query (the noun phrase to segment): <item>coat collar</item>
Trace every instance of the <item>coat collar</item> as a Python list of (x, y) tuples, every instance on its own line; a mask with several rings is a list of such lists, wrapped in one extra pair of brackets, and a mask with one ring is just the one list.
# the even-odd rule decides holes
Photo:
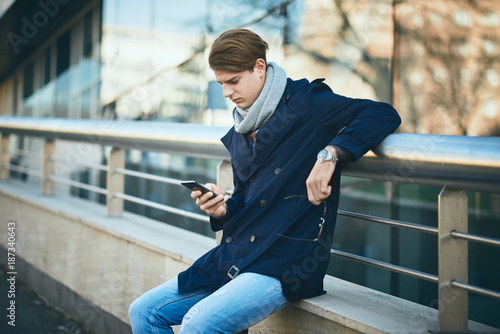
[(243, 134), (238, 133), (232, 128), (221, 140), (228, 150), (231, 156), (232, 161), (237, 171), (242, 182), (246, 182), (255, 172), (280, 142), (293, 126), (299, 117), (287, 104), (290, 98), (300, 89), (310, 83), (305, 79), (295, 81), (288, 79), (287, 85), (280, 101), (272, 117), (259, 129), (253, 155), (250, 150)]

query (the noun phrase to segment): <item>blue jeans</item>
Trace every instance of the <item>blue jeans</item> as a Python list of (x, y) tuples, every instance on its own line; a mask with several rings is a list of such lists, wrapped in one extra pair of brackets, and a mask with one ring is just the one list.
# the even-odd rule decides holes
[(216, 291), (212, 293), (206, 288), (179, 294), (178, 289), (177, 277), (145, 293), (131, 304), (129, 311), (129, 316), (134, 334), (153, 334), (174, 333), (170, 326), (181, 325), (180, 333), (186, 334), (201, 333), (236, 333), (246, 329), (258, 323), (277, 311), (289, 304), (283, 294), (280, 281), (276, 278), (254, 273), (242, 273)]

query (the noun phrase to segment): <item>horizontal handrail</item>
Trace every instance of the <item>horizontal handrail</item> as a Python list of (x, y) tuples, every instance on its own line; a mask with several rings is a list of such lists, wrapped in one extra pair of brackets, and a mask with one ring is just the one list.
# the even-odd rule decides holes
[(23, 156), (30, 158), (38, 159), (42, 159), (43, 155), (41, 153), (37, 153), (32, 151), (17, 149), (12, 149), (7, 151), (11, 153), (11, 154), (15, 154)]
[[(438, 283), (438, 276), (426, 273), (416, 270), (404, 267), (373, 259), (368, 258), (339, 250), (331, 249), (330, 252), (333, 255), (350, 260), (360, 263), (369, 265), (413, 277), (426, 280), (431, 282)], [(471, 292), (493, 298), (500, 299), (500, 292), (456, 281), (456, 280), (450, 281), (450, 285)]]
[(75, 187), (87, 190), (92, 192), (96, 192), (105, 195), (109, 194), (108, 193), (107, 189), (102, 188), (95, 186), (68, 179), (53, 175), (49, 175), (48, 178), (50, 180), (59, 183)]
[(451, 282), (450, 280), (450, 285), (454, 287), (460, 288), (467, 291), (493, 298), (500, 299), (500, 292), (497, 292), (490, 289), (487, 289), (472, 285), (456, 281), (457, 280), (452, 280)]
[(0, 132), (76, 141), (99, 145), (109, 145), (127, 148), (162, 152), (218, 160), (229, 160), (229, 155), (219, 140), (227, 132), (228, 128), (186, 123), (153, 122), (143, 121), (126, 121), (75, 119), (19, 117), (0, 116)]
[(208, 216), (195, 213), (169, 206), (136, 197), (121, 193), (113, 193), (113, 197), (120, 198), (124, 200), (129, 201), (151, 207), (172, 213), (177, 214), (182, 216), (199, 220), (206, 222), (209, 222), (209, 218)]
[(369, 265), (399, 273), (437, 283), (438, 281), (438, 276), (407, 268), (374, 259), (370, 259), (365, 257), (345, 252), (339, 250), (331, 249), (330, 252), (333, 255), (347, 259), (364, 264), (368, 264)]
[(42, 176), (42, 172), (32, 169), (21, 166), (9, 164), (7, 163), (2, 165), (4, 166), (3, 167), (16, 172), (23, 173), (27, 174), (28, 175), (41, 178)]
[[(82, 161), (79, 161), (78, 164), (79, 167), (86, 167), (102, 171), (107, 171), (108, 167), (104, 165), (100, 164)], [(51, 161), (66, 163), (67, 163), (67, 158), (65, 158), (58, 156), (51, 155), (47, 158)]]
[(134, 171), (121, 168), (116, 168), (115, 167), (114, 172), (125, 175), (152, 180), (170, 184), (173, 184), (180, 185), (181, 180), (176, 179), (167, 177), (165, 177), (147, 173)]
[[(389, 135), (379, 146), (355, 163), (347, 163), (342, 167), (344, 175), (378, 180), (452, 188), (483, 192), (500, 193), (500, 137), (478, 137), (408, 134)], [(0, 121), (0, 132), (79, 141), (100, 145), (110, 145), (143, 150), (148, 150), (218, 160), (230, 160), (229, 154), (219, 140), (228, 131), (228, 127), (198, 125), (200, 124), (139, 121), (86, 120), (1, 116)]]
[(359, 219), (372, 222), (380, 223), (388, 225), (393, 226), (415, 230), (436, 235), (438, 232), (438, 228), (407, 222), (403, 221), (384, 218), (363, 214), (346, 211), (342, 210), (338, 210), (337, 214), (342, 216)]
[(450, 232), (451, 236), (458, 239), (473, 241), (487, 245), (500, 247), (500, 240), (498, 239), (481, 236), (467, 233), (459, 232), (454, 230)]

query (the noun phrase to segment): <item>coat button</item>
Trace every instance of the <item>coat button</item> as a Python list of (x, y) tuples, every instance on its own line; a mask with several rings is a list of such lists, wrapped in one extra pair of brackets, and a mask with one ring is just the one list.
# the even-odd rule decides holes
[(255, 176), (253, 176), (249, 179), (250, 183), (253, 183), (255, 179)]
[(254, 243), (253, 242), (255, 241), (255, 237), (253, 234), (250, 239), (250, 242)]
[(265, 200), (261, 200), (260, 203), (261, 208), (262, 207), (266, 207), (267, 205), (267, 201)]
[(276, 175), (282, 170), (280, 168), (276, 168), (274, 171), (274, 172)]
[(231, 243), (232, 241), (232, 237), (230, 236), (228, 236), (225, 240), (226, 243)]

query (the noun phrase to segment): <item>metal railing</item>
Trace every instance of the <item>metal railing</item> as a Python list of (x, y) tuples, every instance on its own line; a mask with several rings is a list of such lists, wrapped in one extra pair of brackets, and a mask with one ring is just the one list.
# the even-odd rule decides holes
[[(439, 332), (461, 331), (466, 333), (468, 326), (468, 291), (494, 298), (500, 298), (499, 292), (468, 284), (467, 274), (468, 242), (477, 242), (496, 247), (500, 246), (500, 240), (467, 233), (468, 208), (465, 190), (500, 194), (500, 138), (405, 134), (394, 134), (389, 136), (374, 150), (355, 163), (344, 164), (343, 175), (390, 182), (443, 187), (438, 202), (438, 228), (418, 224), (339, 210), (339, 215), (435, 235), (438, 237), (438, 276), (388, 263), (332, 249), (330, 254), (425, 280), (438, 283), (439, 299)], [(180, 184), (180, 180), (124, 169), (125, 154), (123, 149), (164, 152), (173, 154), (219, 160), (217, 182), (220, 188), (230, 192), (232, 188), (232, 173), (228, 153), (219, 140), (228, 130), (224, 127), (210, 127), (201, 125), (157, 122), (91, 120), (45, 119), (14, 117), (0, 117), (1, 142), (0, 147), (0, 179), (8, 179), (11, 170), (41, 177), (42, 190), (43, 194), (52, 194), (54, 190), (54, 181), (106, 195), (109, 216), (120, 216), (123, 211), (123, 201), (129, 201), (207, 222), (209, 217), (128, 195), (124, 193), (124, 175), (172, 184)], [(109, 153), (107, 166), (82, 161), (82, 166), (107, 172), (107, 185), (106, 189), (62, 178), (55, 174), (55, 163), (61, 162), (63, 158), (55, 156), (55, 139), (60, 139), (113, 147)], [(11, 164), (11, 154), (9, 140), (11, 134), (41, 137), (45, 140), (42, 154), (18, 150), (14, 153), (41, 160), (42, 172)], [(452, 300), (446, 297), (450, 290), (454, 293)]]

